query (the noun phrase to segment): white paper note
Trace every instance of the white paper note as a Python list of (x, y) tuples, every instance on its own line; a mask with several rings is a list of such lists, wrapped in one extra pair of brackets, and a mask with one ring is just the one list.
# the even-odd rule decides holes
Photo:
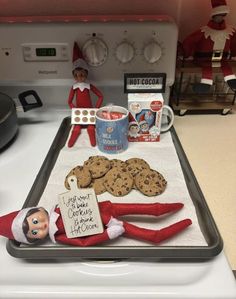
[(63, 221), (65, 228), (66, 234), (68, 238), (82, 237), (102, 233), (104, 230), (102, 222), (95, 192), (93, 188), (79, 189), (77, 187), (77, 180), (76, 176), (69, 176), (68, 180), (71, 190), (65, 193), (59, 195), (59, 205), (61, 212)]

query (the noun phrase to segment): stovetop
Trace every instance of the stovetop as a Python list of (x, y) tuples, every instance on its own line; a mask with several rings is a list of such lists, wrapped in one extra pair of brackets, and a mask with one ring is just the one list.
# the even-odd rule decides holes
[[(93, 49), (95, 40), (98, 57), (90, 56), (92, 66), (90, 80), (104, 92), (106, 103), (125, 105), (127, 98), (123, 91), (123, 74), (129, 72), (167, 72), (167, 86), (164, 97), (167, 104), (171, 85), (174, 83), (177, 39), (177, 28), (172, 19), (160, 17), (153, 20), (134, 20), (130, 22), (119, 21), (113, 22), (87, 22), (64, 24), (54, 23), (36, 24), (6, 24), (1, 26), (0, 31), (2, 52), (0, 51), (1, 68), (0, 81), (1, 91), (15, 98), (18, 93), (28, 88), (36, 89), (44, 104), (42, 108), (19, 115), (19, 132), (13, 143), (4, 151), (0, 153), (0, 210), (3, 215), (21, 208), (38, 173), (63, 118), (70, 115), (70, 111), (65, 105), (72, 79), (71, 70), (72, 46), (75, 40), (86, 49)], [(6, 240), (0, 237), (0, 298), (133, 298), (213, 298), (232, 299), (236, 297), (236, 287), (234, 278), (223, 251), (213, 259), (196, 262), (166, 262), (157, 260), (150, 262), (143, 260), (95, 261), (64, 260), (30, 261), (11, 257), (6, 250)], [(67, 58), (56, 61), (32, 61), (29, 51), (36, 46), (41, 49), (55, 48), (59, 46), (67, 52)]]

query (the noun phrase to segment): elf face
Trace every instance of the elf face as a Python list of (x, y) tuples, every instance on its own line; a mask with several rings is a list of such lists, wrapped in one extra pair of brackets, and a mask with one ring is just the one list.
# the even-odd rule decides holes
[(149, 129), (149, 125), (146, 123), (145, 123), (141, 125), (140, 128), (142, 132), (147, 132)]
[(81, 83), (86, 81), (87, 77), (87, 71), (84, 69), (75, 69), (73, 72), (73, 74), (75, 81)]
[(224, 19), (226, 15), (227, 14), (221, 14), (217, 15), (214, 15), (212, 18), (214, 22), (220, 24)]
[(137, 134), (139, 130), (138, 125), (131, 125), (129, 129), (129, 130), (131, 134)]
[(27, 217), (27, 221), (29, 226), (29, 231), (28, 229), (27, 237), (33, 239), (44, 239), (48, 235), (49, 229), (49, 217), (47, 211), (42, 208), (40, 208), (39, 211), (36, 212)]

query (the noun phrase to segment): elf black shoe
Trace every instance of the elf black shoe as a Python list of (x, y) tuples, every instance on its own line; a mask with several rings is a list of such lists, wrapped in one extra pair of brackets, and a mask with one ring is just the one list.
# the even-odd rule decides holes
[(193, 91), (198, 94), (201, 94), (208, 93), (210, 89), (211, 85), (202, 83), (197, 83), (193, 85)]
[(232, 90), (235, 91), (236, 91), (236, 79), (230, 79), (232, 80), (227, 80), (227, 83)]

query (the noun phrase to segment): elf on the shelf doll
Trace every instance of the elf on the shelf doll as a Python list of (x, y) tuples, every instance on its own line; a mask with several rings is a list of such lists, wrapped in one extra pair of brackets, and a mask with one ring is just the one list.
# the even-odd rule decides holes
[(149, 134), (149, 125), (146, 119), (145, 118), (145, 114), (142, 114), (139, 119), (139, 122), (140, 134)]
[(150, 242), (157, 243), (172, 237), (184, 230), (192, 223), (190, 219), (185, 219), (159, 230), (152, 230), (138, 227), (127, 222), (118, 220), (117, 217), (125, 215), (146, 215), (159, 216), (164, 214), (178, 211), (183, 207), (183, 203), (173, 203), (165, 204), (161, 203), (147, 204), (123, 204), (111, 203), (110, 201), (107, 201), (99, 203), (99, 208), (104, 229), (103, 233), (98, 234), (85, 237), (67, 238), (59, 207), (54, 209), (49, 213), (43, 208), (26, 208), (19, 211), (13, 212), (4, 216), (0, 217), (0, 235), (4, 236), (22, 243), (29, 244), (39, 240), (42, 240), (49, 236), (52, 242), (57, 243), (62, 243), (81, 247), (95, 245), (118, 237), (123, 234), (128, 237), (135, 238), (141, 240), (145, 240)]
[(212, 6), (211, 19), (206, 26), (203, 27), (188, 36), (183, 42), (183, 49), (185, 58), (192, 57), (196, 63), (202, 67), (202, 77), (200, 83), (194, 84), (193, 89), (196, 93), (204, 93), (209, 91), (212, 84), (213, 84), (212, 67), (220, 67), (224, 76), (224, 79), (232, 90), (236, 91), (236, 77), (232, 70), (232, 69), (228, 62), (229, 58), (233, 58), (236, 57), (236, 30), (231, 26), (226, 24), (224, 18), (229, 12), (229, 8), (226, 4), (225, 0), (211, 0)]
[(138, 136), (139, 138), (139, 126), (137, 121), (136, 121), (131, 113), (129, 113), (129, 132), (128, 130), (129, 141), (135, 141)]
[[(101, 92), (93, 85), (86, 82), (88, 74), (88, 66), (77, 43), (75, 41), (73, 51), (73, 69), (72, 73), (76, 82), (71, 88), (69, 95), (68, 102), (70, 108), (93, 108), (93, 107), (90, 95), (90, 91), (94, 93), (98, 98), (96, 103), (95, 108), (100, 108), (102, 104), (103, 100), (103, 96)], [(68, 147), (72, 147), (76, 141), (81, 132), (81, 125), (74, 125), (68, 143)], [(95, 129), (95, 125), (89, 124), (91, 125), (86, 125), (91, 145), (94, 146), (96, 145)]]

